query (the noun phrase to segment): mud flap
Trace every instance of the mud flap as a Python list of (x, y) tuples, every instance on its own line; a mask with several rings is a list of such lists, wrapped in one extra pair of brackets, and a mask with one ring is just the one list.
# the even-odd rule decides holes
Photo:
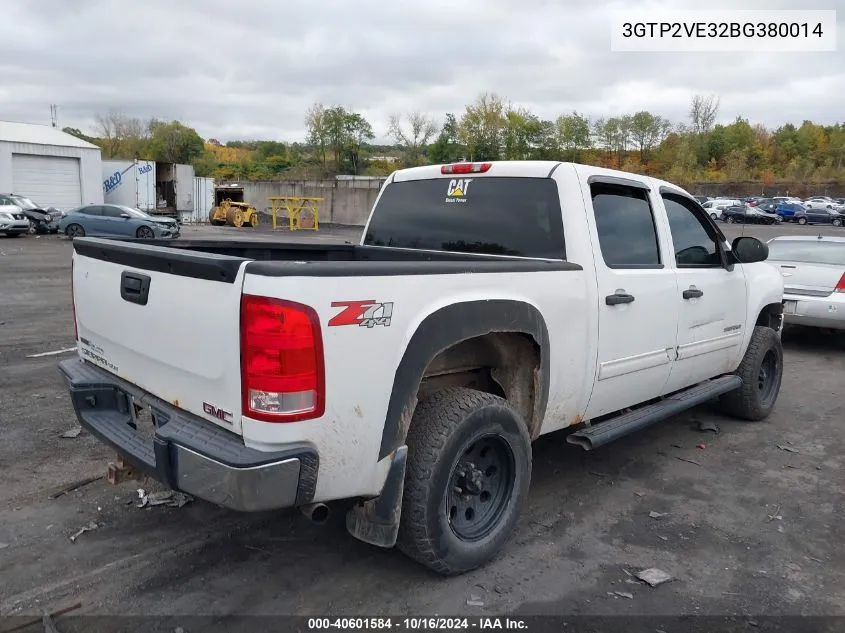
[(349, 533), (356, 538), (371, 545), (387, 548), (391, 548), (396, 544), (400, 521), (407, 453), (407, 446), (403, 445), (395, 451), (382, 492), (378, 497), (358, 503), (349, 510), (346, 516), (346, 526)]

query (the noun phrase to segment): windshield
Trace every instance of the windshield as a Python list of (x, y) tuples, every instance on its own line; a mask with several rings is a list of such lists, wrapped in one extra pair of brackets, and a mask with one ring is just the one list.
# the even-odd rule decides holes
[(138, 209), (133, 208), (121, 205), (116, 205), (122, 212), (127, 213), (133, 217), (146, 218), (150, 217), (148, 214)]
[(25, 209), (39, 209), (38, 205), (28, 198), (22, 196), (14, 195), (9, 196), (16, 206)]
[(774, 240), (768, 243), (769, 249), (769, 260), (839, 265), (845, 266), (845, 242), (826, 242), (818, 240)]

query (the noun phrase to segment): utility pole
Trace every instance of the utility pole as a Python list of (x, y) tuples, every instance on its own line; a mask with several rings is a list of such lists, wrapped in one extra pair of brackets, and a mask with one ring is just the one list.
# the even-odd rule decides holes
[(52, 127), (57, 129), (57, 122), (58, 124), (57, 115), (57, 105), (55, 104), (51, 104), (50, 107)]

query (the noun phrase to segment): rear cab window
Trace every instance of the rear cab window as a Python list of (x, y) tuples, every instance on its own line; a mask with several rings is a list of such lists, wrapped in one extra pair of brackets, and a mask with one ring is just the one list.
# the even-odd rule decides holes
[(565, 259), (565, 245), (559, 194), (556, 181), (550, 178), (468, 176), (462, 177), (440, 178), (393, 182), (386, 186), (373, 212), (364, 241), (364, 245), (551, 259)]

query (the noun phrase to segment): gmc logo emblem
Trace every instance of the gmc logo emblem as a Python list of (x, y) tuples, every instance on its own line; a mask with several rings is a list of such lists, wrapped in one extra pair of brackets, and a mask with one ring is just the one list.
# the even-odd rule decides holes
[(232, 413), (206, 402), (203, 402), (203, 409), (205, 413), (222, 421), (229, 423), (231, 423), (232, 419)]

